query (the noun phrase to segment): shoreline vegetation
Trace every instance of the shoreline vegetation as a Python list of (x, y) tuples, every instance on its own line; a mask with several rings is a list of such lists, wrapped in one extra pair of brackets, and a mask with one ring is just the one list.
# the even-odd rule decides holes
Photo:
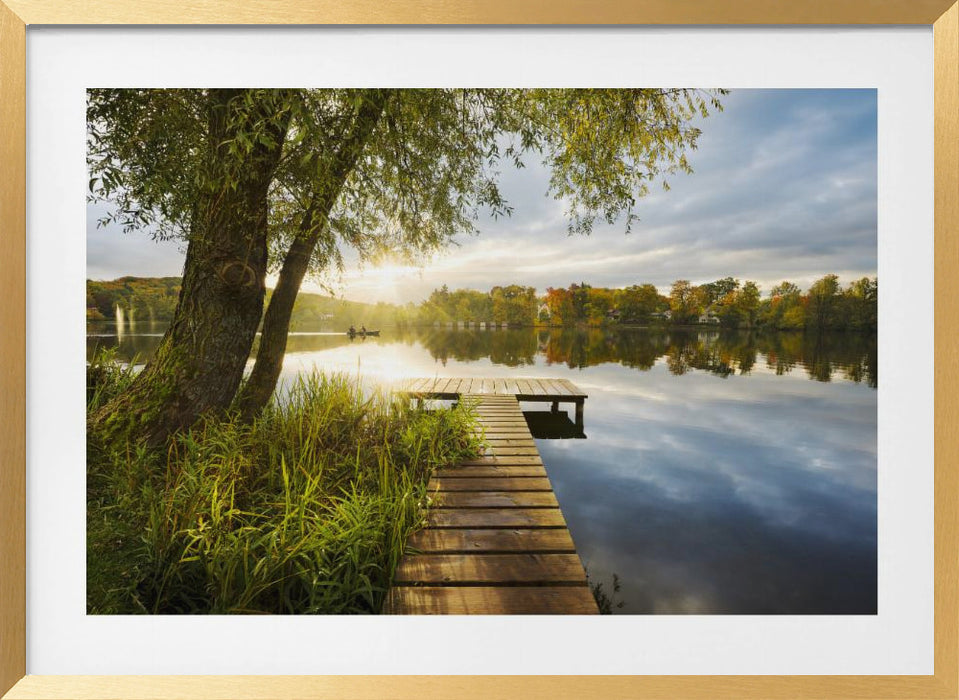
[[(865, 277), (842, 286), (836, 274), (826, 274), (804, 291), (788, 280), (774, 286), (764, 298), (757, 284), (728, 277), (696, 286), (684, 279), (674, 282), (668, 295), (660, 294), (655, 286), (647, 283), (618, 288), (595, 287), (582, 281), (563, 289), (548, 288), (541, 296), (534, 287), (518, 285), (495, 286), (486, 292), (469, 289), (450, 290), (446, 285), (434, 290), (427, 299), (418, 304), (395, 305), (382, 302), (372, 304), (343, 300), (317, 294), (300, 293), (292, 309), (290, 329), (321, 325), (352, 326), (473, 326), (631, 328), (643, 327), (676, 328), (709, 326), (736, 329), (876, 331), (878, 320), (878, 279)], [(178, 277), (150, 278), (123, 277), (112, 281), (87, 280), (87, 321), (93, 323), (111, 320), (127, 324), (139, 321), (162, 322), (172, 320), (180, 289)]]
[[(364, 396), (358, 378), (314, 373), (300, 378), (252, 423), (244, 423), (233, 413), (203, 420), (173, 437), (165, 450), (98, 440), (96, 432), (88, 432), (87, 548), (87, 613), (92, 614), (258, 613), (293, 614), (378, 613), (409, 534), (423, 525), (427, 503), (427, 483), (434, 470), (478, 454), (482, 440), (474, 434), (471, 407), (425, 411), (379, 393)], [(88, 415), (126, 389), (135, 374), (107, 352), (98, 354), (87, 366)]]

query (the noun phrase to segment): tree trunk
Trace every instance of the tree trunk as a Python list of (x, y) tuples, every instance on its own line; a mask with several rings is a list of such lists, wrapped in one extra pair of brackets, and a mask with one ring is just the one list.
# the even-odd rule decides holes
[(238, 406), (244, 419), (251, 420), (262, 411), (272, 397), (282, 368), (293, 306), (320, 236), (327, 232), (327, 218), (338, 197), (343, 186), (375, 129), (390, 95), (391, 90), (369, 90), (349, 130), (330, 160), (323, 188), (315, 192), (310, 206), (304, 214), (299, 233), (286, 254), (277, 283), (266, 311), (254, 368), (239, 397)]
[(104, 437), (160, 444), (173, 432), (191, 426), (202, 414), (221, 412), (231, 404), (242, 377), (262, 313), (267, 259), (267, 194), (281, 153), (289, 122), (289, 110), (284, 109), (287, 93), (237, 90), (211, 90), (208, 118), (209, 165), (204, 183), (198, 188), (197, 205), (193, 217), (180, 294), (172, 323), (151, 361), (125, 393), (104, 407), (91, 420), (90, 427)]

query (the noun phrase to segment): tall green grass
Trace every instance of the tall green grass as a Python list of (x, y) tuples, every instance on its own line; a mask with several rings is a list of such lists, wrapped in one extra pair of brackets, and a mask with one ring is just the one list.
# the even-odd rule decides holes
[[(88, 613), (378, 613), (409, 534), (423, 524), (427, 480), (435, 468), (455, 463), (479, 451), (470, 407), (425, 412), (381, 394), (365, 397), (354, 378), (313, 374), (299, 378), (281, 403), (275, 402), (250, 426), (231, 419), (207, 420), (172, 440), (165, 455), (126, 446), (88, 445)], [(88, 395), (90, 411), (121, 388), (129, 373), (116, 371)]]

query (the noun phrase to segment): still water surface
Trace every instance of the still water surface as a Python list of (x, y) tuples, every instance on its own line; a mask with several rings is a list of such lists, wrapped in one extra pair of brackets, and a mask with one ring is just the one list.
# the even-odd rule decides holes
[[(839, 333), (818, 338), (795, 333), (755, 334), (715, 331), (660, 331), (580, 332), (553, 330), (383, 330), (382, 337), (351, 341), (341, 333), (323, 329), (291, 335), (282, 380), (307, 370), (358, 372), (369, 382), (387, 382), (410, 376), (534, 376), (568, 378), (589, 394), (585, 409), (585, 439), (536, 439), (577, 548), (592, 580), (610, 591), (614, 573), (621, 583), (616, 613), (874, 614), (877, 606), (877, 355), (875, 338)], [(116, 346), (121, 359), (149, 358), (164, 329), (142, 325), (119, 336), (114, 325), (89, 329), (88, 354), (98, 346)], [(548, 410), (547, 404), (528, 404), (523, 410)]]

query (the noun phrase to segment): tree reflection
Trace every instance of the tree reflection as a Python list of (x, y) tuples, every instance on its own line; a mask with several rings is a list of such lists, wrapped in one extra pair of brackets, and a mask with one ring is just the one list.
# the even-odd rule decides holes
[(841, 332), (829, 333), (774, 332), (766, 333), (739, 331), (653, 330), (551, 329), (544, 330), (473, 331), (433, 330), (422, 333), (419, 339), (435, 359), (454, 358), (462, 362), (489, 358), (493, 363), (513, 367), (533, 364), (536, 354), (542, 355), (547, 365), (564, 365), (574, 370), (611, 362), (646, 372), (662, 359), (672, 375), (681, 375), (693, 370), (708, 372), (721, 377), (752, 372), (759, 361), (778, 375), (790, 373), (798, 367), (805, 371), (812, 380), (827, 382), (837, 377), (877, 387), (877, 348), (875, 336)]
[[(579, 369), (612, 362), (641, 371), (647, 371), (661, 361), (674, 376), (694, 371), (707, 372), (721, 377), (753, 372), (758, 364), (780, 376), (802, 370), (813, 380), (827, 382), (837, 378), (878, 387), (877, 343), (875, 334), (844, 332), (803, 333), (790, 331), (774, 332), (681, 329), (645, 330), (564, 329), (560, 328), (495, 330), (434, 328), (383, 329), (381, 337), (365, 339), (365, 343), (421, 345), (436, 362), (471, 362), (487, 359), (494, 365), (519, 368), (533, 366), (537, 361)], [(118, 335), (109, 328), (90, 328), (87, 343), (89, 357), (98, 346), (116, 347), (119, 359), (130, 361), (135, 357), (144, 362), (155, 350), (166, 326), (151, 324), (146, 333)], [(324, 351), (351, 344), (346, 333), (291, 334), (287, 349), (288, 353)]]

